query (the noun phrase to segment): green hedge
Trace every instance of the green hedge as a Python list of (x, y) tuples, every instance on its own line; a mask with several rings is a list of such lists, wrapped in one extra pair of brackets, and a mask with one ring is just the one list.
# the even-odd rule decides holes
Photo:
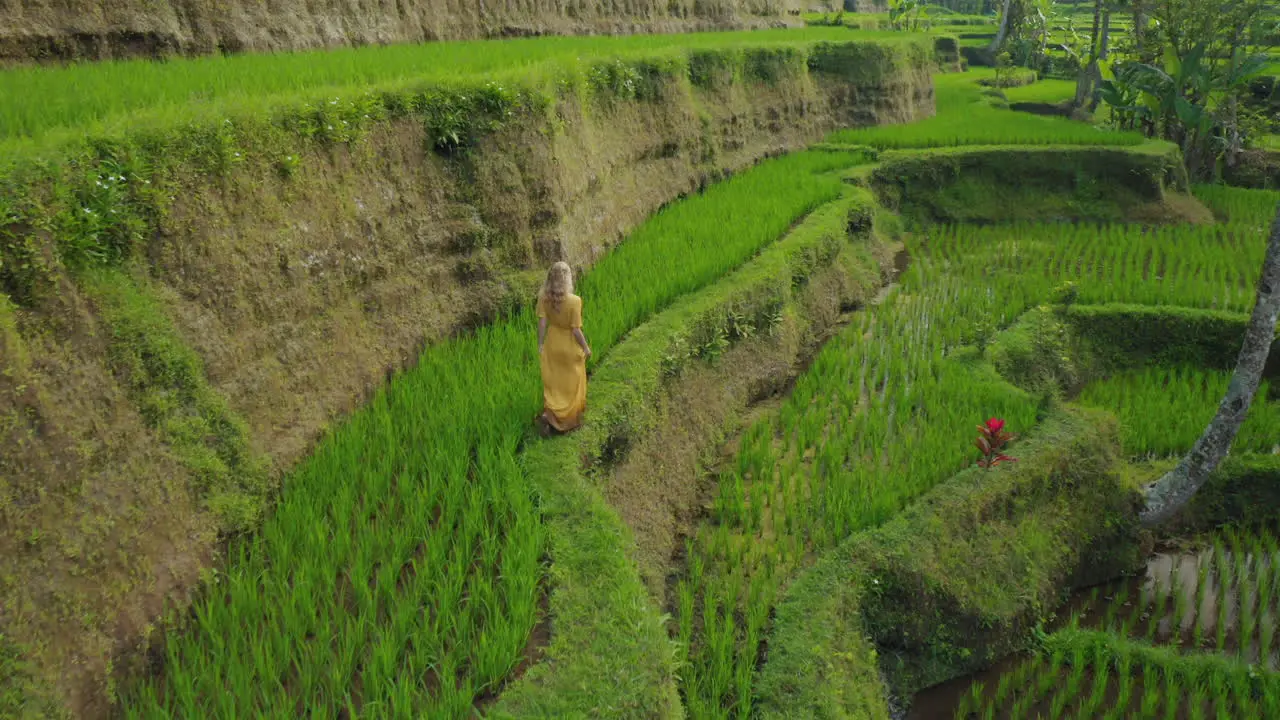
[(579, 432), (534, 445), (523, 456), (524, 467), (538, 491), (551, 549), (551, 610), (553, 637), (545, 658), (505, 691), (490, 716), (566, 718), (604, 717), (671, 718), (684, 714), (676, 689), (678, 650), (668, 638), (663, 614), (653, 603), (629, 554), (630, 530), (600, 494), (599, 479), (654, 422), (654, 399), (667, 382), (691, 362), (710, 361), (731, 344), (750, 336), (773, 332), (810, 278), (837, 264), (855, 229), (865, 236), (871, 227), (862, 221), (872, 201), (866, 193), (849, 187), (842, 198), (820, 209), (745, 266), (702, 291), (687, 297), (641, 326), (615, 347), (591, 379), (589, 421)]
[[(1071, 305), (1062, 315), (1077, 334), (1099, 355), (1099, 359), (1113, 367), (1130, 367), (1151, 364), (1167, 365), (1190, 364), (1218, 370), (1234, 370), (1250, 316), (1239, 313), (1169, 306), (1157, 306), (1115, 303), (1100, 305)], [(1271, 375), (1276, 372), (1275, 358), (1269, 358), (1268, 370)]]

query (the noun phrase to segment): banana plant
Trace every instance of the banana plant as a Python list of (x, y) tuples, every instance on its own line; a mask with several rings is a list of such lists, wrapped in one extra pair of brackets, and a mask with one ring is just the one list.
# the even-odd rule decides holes
[(1172, 46), (1166, 46), (1160, 65), (1131, 62), (1116, 66), (1100, 62), (1103, 79), (1100, 87), (1101, 99), (1111, 107), (1121, 122), (1146, 121), (1149, 135), (1161, 134), (1167, 139), (1179, 142), (1189, 164), (1201, 171), (1211, 159), (1217, 156), (1222, 136), (1235, 132), (1232, 110), (1240, 94), (1266, 67), (1267, 56), (1236, 50), (1225, 64), (1216, 64), (1208, 57), (1209, 43), (1203, 40), (1180, 57)]

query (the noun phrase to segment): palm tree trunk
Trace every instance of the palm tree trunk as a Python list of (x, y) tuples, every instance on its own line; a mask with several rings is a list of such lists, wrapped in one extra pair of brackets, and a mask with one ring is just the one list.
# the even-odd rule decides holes
[(1095, 6), (1093, 20), (1089, 58), (1086, 64), (1079, 73), (1076, 93), (1072, 107), (1078, 108), (1084, 107), (1089, 100), (1093, 92), (1093, 74), (1097, 69), (1096, 65), (1098, 56), (1100, 30), (1103, 11), (1103, 0), (1095, 0)]
[(995, 57), (1000, 51), (1004, 43), (1008, 33), (1009, 15), (1011, 8), (1012, 0), (1004, 0), (1001, 13), (1001, 21), (996, 36), (987, 50), (992, 57), (993, 63)]
[(1101, 22), (1101, 36), (1098, 51), (1090, 65), (1091, 74), (1090, 78), (1091, 88), (1088, 108), (1091, 113), (1096, 111), (1101, 98), (1092, 94), (1092, 89), (1099, 86), (1102, 81), (1100, 66), (1098, 61), (1107, 59), (1109, 55), (1109, 45), (1111, 13), (1109, 7), (1104, 13)]
[(1272, 226), (1257, 292), (1256, 302), (1245, 336), (1233, 377), (1217, 413), (1193, 448), (1177, 467), (1146, 489), (1146, 507), (1141, 516), (1141, 523), (1151, 527), (1170, 518), (1191, 499), (1227, 454), (1256, 394), (1275, 334), (1277, 318), (1280, 313), (1280, 206)]

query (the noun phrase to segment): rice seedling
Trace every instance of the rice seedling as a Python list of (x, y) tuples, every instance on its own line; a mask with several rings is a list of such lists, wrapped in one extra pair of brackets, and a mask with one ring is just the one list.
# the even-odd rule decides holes
[[(1127, 453), (1138, 458), (1168, 457), (1184, 453), (1193, 445), (1215, 413), (1231, 379), (1230, 371), (1213, 371), (1184, 366), (1180, 367), (1150, 367), (1119, 373), (1085, 387), (1078, 398), (1079, 404), (1112, 410), (1120, 417), (1123, 443)], [(1280, 437), (1280, 403), (1266, 401), (1269, 385), (1265, 382), (1232, 446), (1233, 452), (1270, 452)], [(1152, 417), (1162, 418), (1160, 423), (1149, 422)]]
[[(1188, 557), (1175, 556), (1168, 582), (1156, 575), (1145, 581), (1139, 601), (1131, 608), (1120, 608), (1130, 581), (1107, 600), (1106, 593), (1086, 603), (1084, 610), (1088, 624), (1127, 637), (1142, 638), (1158, 644), (1169, 644), (1188, 649), (1207, 648), (1274, 671), (1280, 668), (1273, 653), (1278, 608), (1274, 568), (1279, 561), (1276, 535), (1268, 528), (1229, 528), (1216, 535), (1201, 553)], [(1182, 568), (1195, 567), (1194, 576)], [(1111, 605), (1098, 613), (1100, 603)], [(1145, 624), (1135, 621), (1147, 614)]]
[[(332, 718), (347, 706), (395, 715), (469, 716), (478, 695), (495, 691), (516, 664), (536, 619), (544, 540), (531, 485), (515, 458), (540, 403), (530, 308), (512, 318), (424, 351), (417, 365), (326, 439), (287, 484), (288, 491), (260, 533), (232, 545), (230, 566), (218, 589), (197, 603), (191, 629), (168, 642), (164, 674), (124, 693), (124, 714), (129, 717), (201, 717), (214, 711), (223, 716), (288, 716), (304, 701), (311, 712)], [(666, 209), (637, 229), (618, 251), (604, 258), (580, 284), (594, 345), (603, 356), (630, 329), (677, 298), (716, 279), (783, 234), (798, 217), (841, 192), (839, 179), (821, 173), (852, 161), (849, 155), (803, 153), (774, 160)], [(712, 603), (703, 616), (712, 627), (734, 628), (733, 614)], [(726, 690), (733, 675), (710, 678), (714, 688)]]

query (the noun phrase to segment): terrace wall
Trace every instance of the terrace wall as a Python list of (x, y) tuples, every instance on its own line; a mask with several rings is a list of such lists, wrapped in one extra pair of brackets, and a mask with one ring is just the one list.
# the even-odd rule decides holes
[(129, 0), (107, 3), (89, 1), (3, 0), (0, 4), (0, 62), (65, 59), (100, 59), (237, 52), (262, 52), (429, 41), (559, 34), (618, 34), (754, 28), (798, 23), (790, 12), (806, 6), (798, 0), (512, 0), (486, 2), (443, 0), (331, 0), (323, 3), (192, 0)]
[[(393, 113), (339, 139), (300, 135), (289, 125), (237, 117), (224, 128), (187, 128), (178, 138), (105, 138), (65, 163), (0, 178), (0, 200), (13, 200), (0, 219), (0, 496), (0, 672), (0, 700), (15, 686), (29, 704), (93, 719), (109, 712), (109, 673), (134, 663), (167, 606), (181, 607), (215, 561), (218, 533), (253, 526), (262, 493), (303, 457), (327, 426), (355, 408), (390, 374), (412, 362), (421, 347), (529, 299), (546, 263), (557, 258), (586, 267), (662, 204), (764, 156), (800, 147), (838, 126), (908, 121), (933, 113), (928, 46), (854, 44), (687, 58), (633, 62), (643, 93), (612, 95), (569, 77), (551, 94), (533, 97), (457, 146), (443, 142), (434, 119)], [(64, 223), (124, 164), (148, 183), (110, 208), (128, 216), (100, 233)], [(120, 255), (96, 272), (71, 269), (78, 239)], [(230, 478), (223, 494), (207, 493), (210, 478)], [(99, 240), (128, 237), (125, 250)]]

